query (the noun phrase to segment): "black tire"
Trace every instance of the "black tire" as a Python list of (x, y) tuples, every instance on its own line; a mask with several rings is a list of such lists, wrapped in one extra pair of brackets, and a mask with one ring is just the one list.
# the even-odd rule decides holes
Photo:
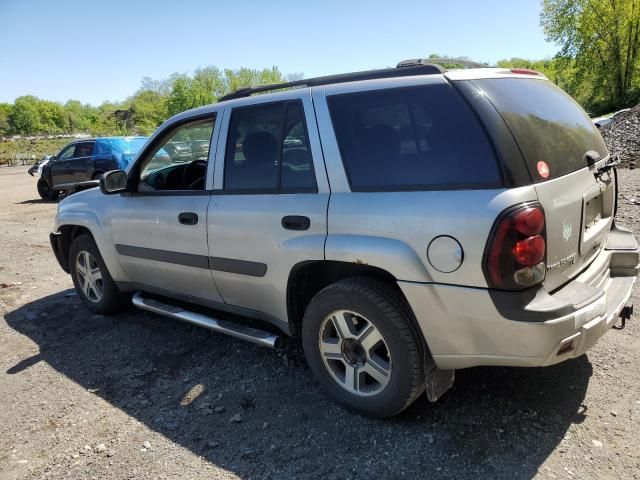
[(40, 196), (43, 200), (54, 201), (58, 199), (60, 192), (56, 190), (54, 190), (50, 187), (48, 182), (43, 178), (39, 178), (37, 185), (37, 189)]
[[(96, 314), (111, 314), (120, 311), (130, 304), (130, 296), (122, 292), (118, 289), (109, 272), (91, 235), (83, 233), (72, 241), (69, 252), (69, 268), (76, 292), (87, 308)], [(90, 288), (88, 293), (81, 287), (87, 284), (77, 266), (79, 255), (89, 254), (93, 261), (88, 263), (94, 272), (98, 269), (101, 276), (100, 280), (94, 282), (96, 289)], [(100, 289), (100, 295), (97, 294)]]
[[(308, 364), (318, 380), (321, 387), (332, 397), (344, 406), (369, 416), (380, 418), (386, 418), (396, 415), (409, 406), (423, 392), (425, 379), (423, 344), (417, 331), (412, 314), (406, 302), (394, 286), (375, 279), (364, 277), (353, 277), (336, 282), (319, 292), (311, 301), (305, 312), (302, 328), (302, 341)], [(321, 354), (321, 336), (325, 330), (326, 320), (332, 313), (341, 310), (346, 310), (357, 313), (376, 328), (383, 339), (390, 358), (388, 383), (377, 393), (366, 396), (355, 394), (347, 390), (332, 374)]]

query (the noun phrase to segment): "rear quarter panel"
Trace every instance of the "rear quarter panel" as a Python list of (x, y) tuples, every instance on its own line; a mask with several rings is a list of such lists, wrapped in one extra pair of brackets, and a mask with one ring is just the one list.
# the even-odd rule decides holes
[[(482, 267), (483, 256), (486, 242), (494, 222), (499, 213), (510, 206), (523, 202), (536, 200), (535, 190), (531, 187), (523, 187), (516, 189), (500, 190), (396, 192), (332, 193), (329, 209), (328, 236), (325, 251), (326, 259), (366, 264), (386, 270), (398, 280), (441, 283), (480, 287), (487, 287)], [(457, 270), (445, 274), (432, 266), (427, 255), (427, 249), (432, 240), (442, 234), (455, 238), (463, 249), (463, 261)]]

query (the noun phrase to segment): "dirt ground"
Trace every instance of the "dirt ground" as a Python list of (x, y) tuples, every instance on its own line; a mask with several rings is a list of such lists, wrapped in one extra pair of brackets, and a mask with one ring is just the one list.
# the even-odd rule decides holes
[[(42, 478), (67, 479), (210, 478), (241, 479), (336, 478), (505, 478), (640, 478), (640, 324), (634, 317), (625, 330), (612, 330), (586, 355), (553, 367), (539, 369), (477, 368), (457, 372), (456, 385), (435, 405), (422, 398), (401, 415), (388, 421), (370, 420), (339, 407), (319, 391), (296, 342), (279, 353), (154, 315), (133, 310), (115, 317), (92, 316), (72, 294), (70, 278), (60, 269), (50, 249), (48, 235), (57, 204), (39, 201), (34, 180), (21, 167), (0, 167), (0, 283), (8, 285), (0, 290), (0, 477), (4, 480)], [(621, 198), (620, 221), (640, 233), (640, 208)], [(640, 194), (640, 170), (620, 171), (622, 196)]]

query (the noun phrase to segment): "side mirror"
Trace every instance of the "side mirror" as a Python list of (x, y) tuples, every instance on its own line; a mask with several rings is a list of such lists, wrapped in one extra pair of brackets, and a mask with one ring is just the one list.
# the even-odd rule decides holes
[(107, 172), (103, 174), (99, 181), (100, 190), (101, 190), (103, 194), (113, 194), (122, 192), (127, 190), (127, 176), (124, 170), (113, 170)]
[(53, 162), (57, 160), (57, 156), (56, 155), (53, 155), (49, 158), (49, 162)]

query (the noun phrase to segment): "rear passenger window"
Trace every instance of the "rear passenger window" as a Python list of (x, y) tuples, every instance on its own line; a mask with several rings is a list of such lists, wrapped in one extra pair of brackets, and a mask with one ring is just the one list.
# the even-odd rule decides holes
[(225, 162), (224, 188), (229, 191), (308, 192), (317, 191), (310, 147), (301, 102), (295, 101), (235, 109), (231, 117)]
[(109, 144), (108, 141), (104, 140), (97, 140), (95, 146), (95, 155), (100, 155), (101, 156), (106, 155), (110, 155), (112, 152)]
[(331, 116), (346, 171), (353, 191), (380, 190), (406, 190), (498, 187), (501, 183), (501, 177), (494, 151), (477, 118), (450, 85), (430, 85), (418, 87), (392, 89), (335, 95), (328, 98)]
[(93, 155), (94, 146), (94, 142), (84, 142), (76, 144), (75, 151), (73, 157), (85, 157)]

